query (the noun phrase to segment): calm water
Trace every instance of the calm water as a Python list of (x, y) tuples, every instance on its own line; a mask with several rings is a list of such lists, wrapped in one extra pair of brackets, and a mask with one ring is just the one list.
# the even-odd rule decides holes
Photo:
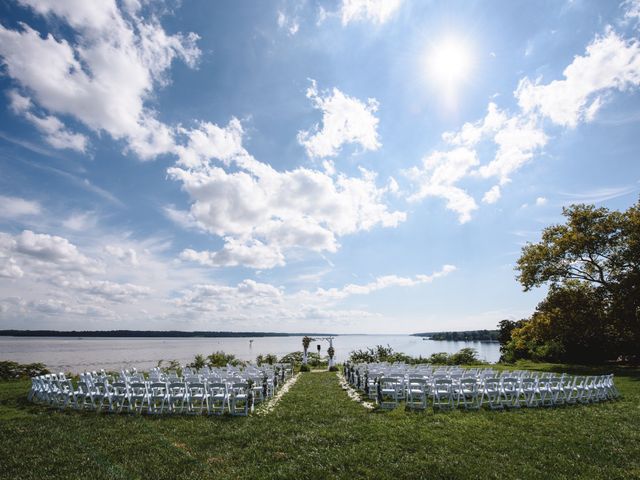
[[(301, 337), (255, 337), (251, 346), (248, 338), (70, 338), (48, 337), (0, 337), (0, 360), (13, 360), (21, 363), (42, 362), (52, 369), (76, 372), (95, 369), (118, 370), (122, 367), (135, 367), (139, 369), (147, 369), (156, 365), (159, 360), (177, 360), (183, 364), (191, 362), (196, 353), (206, 355), (219, 350), (231, 353), (243, 360), (254, 360), (258, 354), (274, 353), (279, 357), (291, 352), (302, 350)], [(343, 335), (333, 339), (338, 362), (345, 360), (351, 351), (381, 344), (390, 346), (396, 351), (415, 356), (426, 356), (438, 352), (454, 353), (465, 347), (476, 348), (481, 359), (495, 363), (499, 357), (499, 343), (436, 341), (427, 340), (407, 335)], [(328, 347), (328, 342), (313, 342), (309, 351), (317, 351), (316, 345), (320, 343), (324, 356)]]

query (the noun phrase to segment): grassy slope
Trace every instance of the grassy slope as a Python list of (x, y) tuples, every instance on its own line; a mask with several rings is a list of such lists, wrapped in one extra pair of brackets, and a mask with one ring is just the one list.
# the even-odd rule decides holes
[(616, 379), (624, 398), (620, 401), (594, 405), (502, 412), (481, 412), (413, 413), (400, 409), (390, 412), (369, 412), (347, 398), (338, 385), (335, 373), (305, 373), (271, 415), (264, 417), (235, 418), (179, 417), (156, 418), (59, 412), (26, 403), (27, 382), (0, 382), (0, 478), (77, 478), (89, 474), (90, 479), (115, 478), (315, 478), (577, 478), (640, 478), (640, 375), (635, 369)]

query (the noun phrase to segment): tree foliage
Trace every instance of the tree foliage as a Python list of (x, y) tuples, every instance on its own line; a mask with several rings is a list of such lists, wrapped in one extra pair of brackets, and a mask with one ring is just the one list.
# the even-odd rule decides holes
[(500, 322), (500, 336), (502, 356), (506, 361), (521, 358), (588, 363), (620, 359), (628, 360), (640, 358), (640, 200), (626, 211), (620, 212), (588, 205), (574, 205), (562, 210), (566, 220), (565, 224), (550, 226), (544, 230), (540, 242), (526, 245), (517, 263), (518, 279), (526, 291), (545, 284), (549, 284), (549, 292), (530, 319), (518, 322)]

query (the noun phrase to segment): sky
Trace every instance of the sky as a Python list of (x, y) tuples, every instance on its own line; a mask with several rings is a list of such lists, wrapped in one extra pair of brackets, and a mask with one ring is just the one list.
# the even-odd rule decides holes
[(19, 0), (0, 3), (0, 329), (100, 330), (104, 329), (203, 330), (357, 333), (405, 333), (496, 328), (499, 320), (527, 318), (547, 292), (543, 287), (524, 293), (513, 268), (525, 243), (538, 241), (544, 227), (563, 222), (562, 208), (577, 202), (624, 210), (637, 201), (640, 193), (640, 2), (566, 1), (277, 0), (271, 1)]

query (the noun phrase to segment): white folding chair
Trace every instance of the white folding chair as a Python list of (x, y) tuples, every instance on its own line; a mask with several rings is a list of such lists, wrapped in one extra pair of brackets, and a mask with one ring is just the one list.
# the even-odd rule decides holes
[(239, 415), (248, 416), (250, 405), (250, 391), (248, 383), (244, 382), (232, 383), (230, 394), (230, 409), (232, 415)]
[(407, 385), (407, 407), (411, 409), (425, 409), (427, 405), (427, 401), (428, 395), (427, 391), (426, 380), (422, 378), (409, 378)]
[(436, 378), (433, 383), (432, 391), (433, 395), (433, 405), (434, 409), (450, 409), (454, 407), (453, 396), (453, 387), (452, 380), (447, 378)]
[(169, 384), (168, 390), (169, 408), (171, 413), (182, 413), (187, 405), (187, 398), (188, 394), (186, 384), (182, 382), (174, 382)]
[(152, 382), (149, 386), (149, 414), (164, 414), (165, 407), (169, 409), (169, 396), (167, 382)]
[(229, 397), (226, 383), (221, 382), (215, 382), (207, 384), (209, 403), (209, 412), (220, 415), (229, 409)]
[(197, 414), (201, 414), (206, 411), (209, 412), (209, 399), (207, 390), (205, 384), (200, 382), (193, 383), (189, 383), (187, 389), (188, 390), (187, 395), (188, 413)]
[(466, 377), (460, 378), (460, 380), (455, 390), (456, 402), (456, 406), (460, 408), (461, 404), (465, 409), (479, 409), (479, 395), (478, 384), (476, 378)]

